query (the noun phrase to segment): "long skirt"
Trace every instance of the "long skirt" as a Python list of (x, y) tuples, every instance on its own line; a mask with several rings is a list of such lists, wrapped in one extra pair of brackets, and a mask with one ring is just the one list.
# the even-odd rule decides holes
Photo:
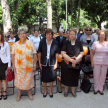
[(20, 89), (23, 90), (28, 90), (34, 87), (34, 77), (33, 72), (26, 72), (25, 68), (22, 68), (21, 71), (18, 71), (18, 69), (16, 69), (15, 80), (15, 86)]

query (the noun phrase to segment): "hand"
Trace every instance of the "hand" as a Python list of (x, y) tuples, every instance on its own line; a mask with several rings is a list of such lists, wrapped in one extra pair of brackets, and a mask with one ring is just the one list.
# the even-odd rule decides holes
[(33, 72), (37, 71), (36, 70), (36, 66), (33, 66)]
[(72, 67), (75, 67), (76, 65), (77, 64), (72, 64)]
[(73, 62), (71, 63), (76, 65), (77, 64), (77, 60), (72, 59), (74, 60), (71, 61)]
[(8, 67), (7, 70), (10, 70), (11, 68), (12, 67)]
[(54, 70), (57, 69), (57, 64), (54, 65)]
[(42, 71), (42, 67), (40, 63), (39, 62), (39, 66)]

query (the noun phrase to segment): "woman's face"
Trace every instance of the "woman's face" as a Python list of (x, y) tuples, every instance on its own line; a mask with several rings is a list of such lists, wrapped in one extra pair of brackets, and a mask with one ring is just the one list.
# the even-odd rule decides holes
[(46, 38), (49, 42), (52, 38), (52, 36), (51, 31), (50, 33), (46, 33)]
[(20, 31), (19, 36), (20, 40), (26, 40), (26, 33), (24, 31)]
[(102, 41), (105, 40), (105, 33), (103, 32), (101, 32), (99, 37), (101, 41), (102, 39)]
[(86, 29), (86, 34), (89, 35), (91, 34), (91, 29), (89, 28)]
[(70, 41), (71, 40), (75, 40), (76, 39), (76, 35), (74, 31), (71, 31), (69, 34)]

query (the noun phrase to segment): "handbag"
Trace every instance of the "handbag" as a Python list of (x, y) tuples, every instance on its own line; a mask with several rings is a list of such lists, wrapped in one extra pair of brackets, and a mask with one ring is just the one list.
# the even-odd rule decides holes
[(93, 73), (93, 69), (90, 64), (88, 65), (83, 64), (82, 67), (82, 71), (87, 74), (88, 72), (88, 74)]
[(8, 69), (7, 71), (6, 80), (7, 82), (11, 82), (14, 78), (14, 71), (13, 73), (12, 69)]
[(91, 85), (92, 85), (90, 81), (91, 80), (85, 79), (83, 79), (81, 85), (81, 87), (79, 88), (81, 88), (83, 92), (88, 93), (89, 93), (90, 89), (91, 89)]

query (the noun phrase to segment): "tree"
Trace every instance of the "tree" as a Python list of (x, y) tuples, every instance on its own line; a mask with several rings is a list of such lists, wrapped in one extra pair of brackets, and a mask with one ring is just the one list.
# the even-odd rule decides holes
[(52, 5), (51, 0), (46, 0), (47, 6), (47, 28), (51, 28), (52, 30)]
[(12, 30), (11, 19), (10, 14), (10, 10), (8, 0), (1, 0), (2, 12), (3, 26), (4, 34), (8, 34), (6, 33), (10, 30)]
[(107, 20), (108, 16), (108, 1), (107, 0), (103, 0), (97, 1), (99, 0), (83, 0), (83, 2), (81, 4), (81, 8), (88, 13), (88, 14), (87, 18), (96, 23), (99, 29), (100, 27), (101, 29), (101, 24), (102, 22)]

